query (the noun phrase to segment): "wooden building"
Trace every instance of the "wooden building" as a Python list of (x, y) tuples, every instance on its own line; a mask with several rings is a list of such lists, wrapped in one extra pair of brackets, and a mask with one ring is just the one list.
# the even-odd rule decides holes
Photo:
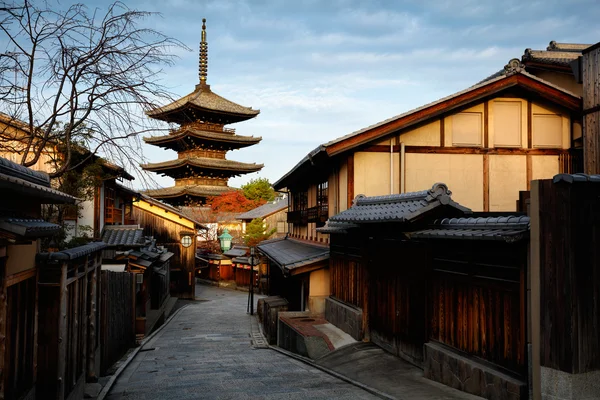
[(353, 207), (331, 218), (320, 231), (331, 235), (331, 253), (330, 257), (331, 295), (326, 300), (325, 318), (358, 339), (368, 340), (424, 369), (425, 376), (458, 389), (487, 398), (526, 398), (528, 391), (526, 296), (529, 218), (521, 215), (492, 216), (488, 213), (474, 213), (454, 202), (447, 187), (437, 183), (430, 190), (403, 194), (357, 198)]
[(170, 252), (174, 254), (170, 262), (170, 278), (172, 295), (182, 298), (195, 298), (195, 280), (197, 237), (199, 229), (206, 229), (203, 225), (180, 212), (178, 209), (143, 194), (133, 202), (133, 218), (143, 229), (144, 235), (154, 237), (157, 245), (165, 247)]
[(237, 162), (226, 159), (226, 152), (260, 143), (261, 138), (237, 135), (234, 129), (223, 127), (229, 124), (243, 121), (256, 117), (260, 111), (236, 104), (214, 93), (207, 83), (208, 49), (204, 19), (202, 29), (202, 40), (200, 44), (200, 68), (199, 73), (200, 81), (193, 92), (167, 105), (150, 111), (146, 114), (151, 118), (181, 125), (178, 129), (173, 130), (167, 135), (143, 138), (147, 143), (176, 151), (179, 155), (176, 160), (142, 165), (142, 169), (175, 178), (175, 186), (147, 191), (145, 194), (177, 206), (186, 205), (195, 206), (205, 204), (207, 198), (231, 190), (227, 185), (229, 178), (261, 170), (264, 165)]
[[(290, 198), (288, 213), (289, 232), (287, 240), (295, 240), (307, 245), (329, 244), (330, 236), (318, 231), (329, 218), (350, 208), (356, 195), (377, 196), (401, 194), (420, 190), (441, 181), (452, 187), (454, 201), (476, 212), (516, 212), (520, 191), (528, 189), (532, 179), (550, 178), (560, 172), (577, 172), (581, 167), (581, 88), (570, 69), (569, 62), (581, 54), (582, 45), (555, 44), (545, 51), (529, 51), (520, 59), (513, 59), (499, 72), (464, 90), (318, 146), (274, 184), (275, 190), (287, 190)], [(330, 288), (330, 264), (324, 263), (321, 275), (325, 282), (307, 281), (321, 288)], [(561, 59), (563, 51), (570, 53)]]
[(286, 195), (278, 197), (274, 200), (254, 209), (241, 214), (237, 218), (242, 221), (242, 234), (246, 234), (246, 227), (253, 219), (262, 219), (265, 232), (269, 232), (275, 228), (274, 238), (279, 238), (283, 237), (288, 233), (287, 219), (288, 199)]
[(2, 212), (0, 216), (0, 305), (0, 363), (2, 371), (0, 379), (0, 397), (7, 399), (32, 399), (36, 397), (35, 386), (40, 376), (44, 379), (43, 375), (38, 373), (43, 367), (38, 368), (38, 357), (41, 353), (38, 346), (38, 339), (43, 340), (37, 332), (47, 333), (39, 328), (37, 316), (46, 306), (43, 290), (38, 287), (39, 268), (36, 263), (36, 255), (40, 250), (40, 239), (57, 234), (61, 226), (41, 220), (41, 205), (46, 204), (74, 204), (76, 199), (52, 188), (47, 174), (34, 171), (0, 157), (0, 184)]

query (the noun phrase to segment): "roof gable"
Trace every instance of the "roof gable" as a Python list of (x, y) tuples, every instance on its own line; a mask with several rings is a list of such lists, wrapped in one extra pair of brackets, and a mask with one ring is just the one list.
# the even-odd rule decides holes
[(360, 130), (326, 143), (324, 145), (329, 156), (335, 155), (371, 141), (385, 136), (398, 130), (406, 128), (440, 116), (460, 107), (468, 105), (512, 87), (520, 87), (537, 94), (554, 103), (575, 111), (581, 110), (581, 97), (555, 85), (526, 72), (518, 65), (512, 64), (512, 70), (505, 74), (481, 83), (446, 97)]
[(401, 194), (367, 197), (363, 195), (357, 196), (352, 207), (330, 218), (327, 222), (325, 228), (316, 229), (323, 233), (331, 233), (337, 230), (343, 231), (364, 224), (397, 222), (398, 223), (409, 223), (421, 219), (435, 209), (440, 207), (451, 208), (461, 214), (470, 214), (471, 210), (458, 204), (451, 199), (451, 192), (444, 183), (436, 183), (428, 190)]

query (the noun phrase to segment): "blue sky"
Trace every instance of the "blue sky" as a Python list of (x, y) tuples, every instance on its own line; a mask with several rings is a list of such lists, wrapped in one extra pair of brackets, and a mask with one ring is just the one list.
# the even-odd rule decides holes
[[(209, 53), (208, 82), (216, 93), (240, 104), (262, 110), (254, 120), (231, 125), (240, 135), (263, 136), (260, 145), (228, 153), (228, 158), (238, 161), (264, 163), (265, 167), (261, 172), (230, 180), (230, 186), (238, 186), (255, 177), (265, 177), (274, 182), (319, 144), (466, 88), (502, 68), (511, 58), (520, 57), (526, 48), (545, 49), (550, 41), (588, 43), (600, 42), (600, 6), (596, 0), (543, 1), (423, 0), (416, 1), (306, 0), (133, 0), (126, 5), (135, 9), (160, 12), (162, 16), (151, 17), (147, 23), (186, 44), (192, 51), (181, 51), (176, 65), (167, 69), (162, 81), (180, 96), (191, 92), (198, 81), (198, 45), (203, 17), (207, 18)], [(153, 163), (175, 158), (176, 153), (151, 146), (144, 146), (145, 157)], [(158, 185), (171, 185), (173, 181), (153, 174)], [(88, 4), (104, 8), (109, 2), (96, 1)]]

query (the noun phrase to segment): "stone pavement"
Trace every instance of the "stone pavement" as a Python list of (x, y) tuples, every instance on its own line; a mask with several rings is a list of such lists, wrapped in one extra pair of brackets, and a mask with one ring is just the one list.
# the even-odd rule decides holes
[(246, 314), (247, 293), (208, 286), (197, 285), (197, 300), (183, 309), (155, 336), (147, 342), (117, 380), (106, 399), (257, 399), (375, 399), (374, 395), (306, 364), (267, 348), (259, 343), (253, 344), (252, 339), (258, 328), (255, 318)]

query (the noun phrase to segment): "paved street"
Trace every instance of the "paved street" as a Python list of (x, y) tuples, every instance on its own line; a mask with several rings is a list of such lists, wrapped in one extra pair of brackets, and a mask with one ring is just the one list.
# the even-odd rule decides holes
[(257, 330), (257, 325), (246, 312), (247, 293), (208, 286), (197, 285), (197, 300), (182, 310), (162, 331), (146, 344), (118, 379), (107, 398), (112, 400), (121, 399), (372, 399), (377, 397), (354, 386), (307, 365), (270, 349), (254, 348), (251, 343), (252, 332)]

